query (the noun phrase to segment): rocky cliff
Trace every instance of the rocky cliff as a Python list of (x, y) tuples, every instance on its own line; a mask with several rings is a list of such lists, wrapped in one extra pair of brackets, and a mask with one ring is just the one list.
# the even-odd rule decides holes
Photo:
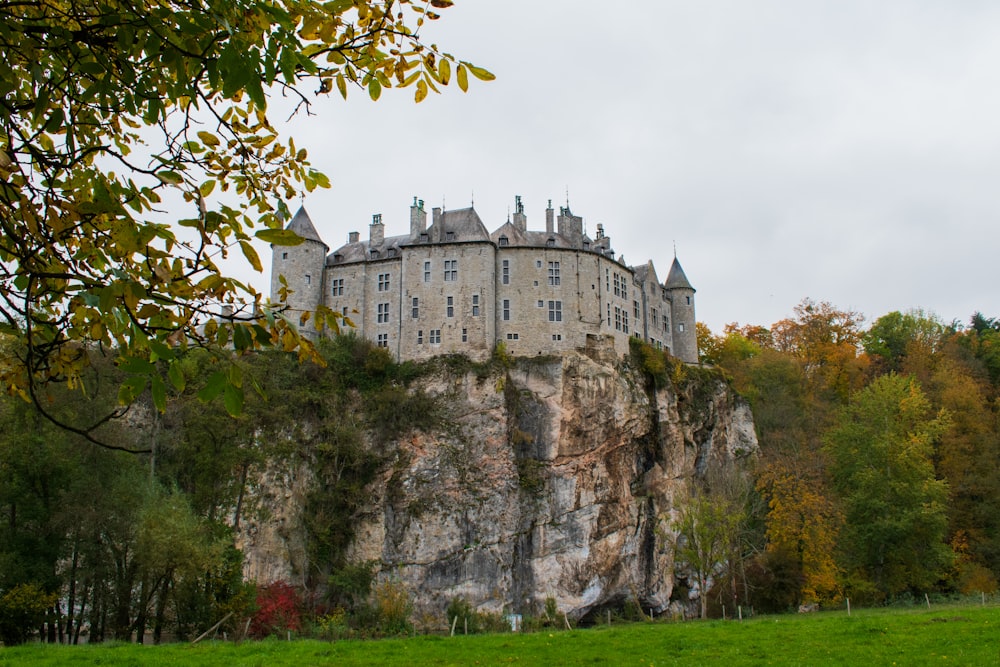
[[(370, 501), (356, 521), (348, 556), (352, 562), (377, 561), (382, 575), (396, 578), (408, 588), (417, 607), (440, 613), (455, 596), (462, 596), (482, 611), (537, 612), (550, 596), (572, 619), (634, 599), (646, 610), (662, 611), (669, 606), (674, 583), (674, 534), (670, 523), (689, 492), (689, 481), (706, 471), (712, 461), (742, 463), (758, 450), (749, 406), (715, 373), (683, 365), (662, 388), (596, 341), (588, 349), (555, 357), (516, 360), (486, 373), (445, 365), (421, 378), (414, 389), (435, 397), (443, 412), (438, 428), (410, 433), (388, 445), (388, 460), (369, 487)], [(315, 478), (307, 464), (274, 464), (256, 483), (267, 512), (242, 528), (248, 575), (259, 580), (294, 579), (306, 570), (301, 501)]]

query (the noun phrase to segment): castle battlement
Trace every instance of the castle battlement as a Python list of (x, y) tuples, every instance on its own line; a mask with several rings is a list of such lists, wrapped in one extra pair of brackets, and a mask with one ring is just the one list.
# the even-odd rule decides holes
[(277, 304), (282, 275), (291, 291), (285, 304), (291, 311), (311, 311), (321, 304), (351, 318), (359, 334), (390, 350), (400, 360), (429, 358), (440, 354), (463, 353), (475, 359), (486, 359), (500, 341), (512, 355), (531, 356), (585, 347), (588, 336), (609, 335), (619, 355), (628, 350), (628, 337), (638, 337), (688, 363), (698, 362), (693, 289), (675, 256), (665, 283), (660, 283), (652, 262), (632, 268), (617, 257), (601, 224), (594, 239), (584, 232), (583, 219), (565, 207), (545, 209), (545, 230), (529, 230), (522, 202), (518, 196), (513, 217), (490, 234), (474, 208), (452, 210), (432, 209), (430, 223), (422, 201), (413, 198), (408, 235), (386, 236), (380, 213), (373, 216), (367, 240), (351, 231), (345, 244), (331, 251), (321, 237), (307, 212), (302, 207), (286, 227), (306, 240), (298, 246), (272, 246), (271, 300)]

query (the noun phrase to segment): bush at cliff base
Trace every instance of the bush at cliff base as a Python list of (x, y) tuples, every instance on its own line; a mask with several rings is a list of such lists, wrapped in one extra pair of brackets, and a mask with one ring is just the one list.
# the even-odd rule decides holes
[(274, 635), (284, 635), (289, 632), (299, 633), (301, 626), (301, 618), (302, 600), (297, 590), (286, 582), (278, 581), (267, 585), (258, 587), (256, 602), (257, 610), (252, 618), (249, 631), (249, 635), (256, 638), (262, 638)]

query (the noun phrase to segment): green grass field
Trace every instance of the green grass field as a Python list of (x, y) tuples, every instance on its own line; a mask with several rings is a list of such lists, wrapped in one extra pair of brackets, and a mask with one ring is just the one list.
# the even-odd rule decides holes
[(857, 610), (850, 617), (844, 612), (759, 617), (748, 621), (708, 621), (640, 623), (571, 631), (448, 637), (428, 636), (394, 640), (325, 642), (309, 640), (226, 643), (177, 644), (157, 646), (122, 644), (77, 647), (36, 645), (0, 649), (0, 666), (166, 665), (271, 667), (310, 665), (549, 665), (630, 665), (638, 667), (673, 665), (843, 665), (871, 667), (877, 665), (1000, 665), (1000, 607), (942, 606), (931, 609)]

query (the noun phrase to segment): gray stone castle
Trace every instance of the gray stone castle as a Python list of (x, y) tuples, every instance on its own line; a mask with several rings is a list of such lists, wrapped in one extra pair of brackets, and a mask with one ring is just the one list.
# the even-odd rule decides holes
[(449, 353), (461, 353), (478, 360), (487, 359), (498, 342), (514, 356), (533, 356), (584, 347), (589, 336), (609, 336), (620, 355), (628, 351), (628, 337), (635, 336), (687, 363), (698, 363), (693, 289), (675, 256), (665, 283), (660, 283), (652, 262), (631, 268), (616, 256), (601, 224), (592, 239), (583, 230), (583, 219), (561, 206), (557, 216), (550, 203), (545, 212), (545, 231), (529, 231), (522, 202), (516, 197), (514, 217), (490, 234), (473, 208), (451, 210), (433, 209), (429, 225), (423, 201), (413, 200), (408, 234), (387, 237), (380, 214), (374, 215), (366, 241), (351, 231), (347, 243), (331, 252), (303, 207), (286, 226), (306, 240), (298, 246), (272, 246), (271, 300), (278, 304), (282, 275), (290, 292), (285, 303), (292, 315), (324, 305), (350, 318), (359, 334), (388, 349), (399, 360), (418, 360)]

